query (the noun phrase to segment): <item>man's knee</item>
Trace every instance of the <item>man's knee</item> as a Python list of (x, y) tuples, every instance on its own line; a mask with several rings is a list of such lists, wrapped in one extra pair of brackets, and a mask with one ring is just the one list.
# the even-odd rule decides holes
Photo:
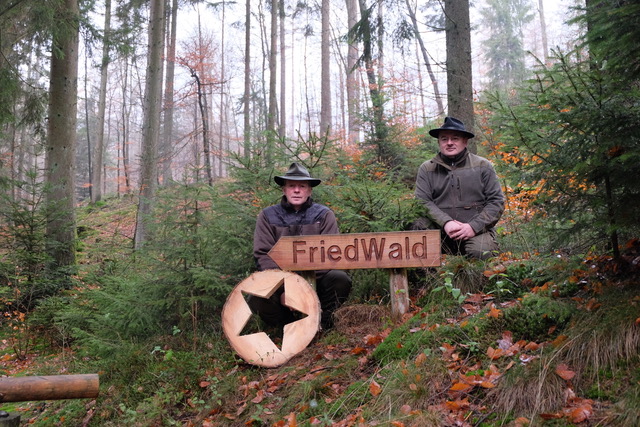
[(495, 256), (499, 253), (499, 247), (493, 232), (485, 232), (487, 233), (482, 233), (468, 240), (465, 245), (465, 251), (467, 255), (478, 259), (485, 260)]
[(345, 271), (339, 270), (329, 270), (318, 284), (319, 290), (318, 288), (319, 293), (327, 293), (336, 295), (340, 299), (346, 299), (351, 291), (352, 281), (349, 275)]

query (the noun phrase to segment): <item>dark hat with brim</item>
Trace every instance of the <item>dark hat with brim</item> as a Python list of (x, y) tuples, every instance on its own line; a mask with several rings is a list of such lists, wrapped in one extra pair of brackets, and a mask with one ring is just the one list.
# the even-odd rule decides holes
[(289, 169), (284, 176), (275, 176), (274, 181), (280, 186), (284, 186), (286, 180), (297, 181), (307, 181), (311, 187), (315, 187), (321, 183), (321, 180), (316, 178), (312, 178), (306, 168), (300, 164), (295, 162), (290, 165)]
[(446, 117), (444, 123), (442, 127), (430, 130), (429, 133), (432, 137), (438, 138), (440, 131), (446, 130), (459, 132), (465, 135), (466, 138), (473, 138), (475, 135), (465, 129), (463, 122), (455, 118), (451, 117)]

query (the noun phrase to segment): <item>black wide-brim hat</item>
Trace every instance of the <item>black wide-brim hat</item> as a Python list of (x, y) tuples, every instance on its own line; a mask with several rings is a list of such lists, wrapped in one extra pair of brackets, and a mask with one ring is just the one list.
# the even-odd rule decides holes
[(466, 130), (463, 122), (455, 118), (451, 117), (446, 117), (444, 123), (442, 127), (430, 130), (429, 133), (432, 137), (438, 138), (440, 131), (445, 130), (455, 131), (459, 132), (463, 134), (468, 138), (472, 138), (476, 135)]
[(275, 176), (274, 181), (280, 186), (284, 186), (285, 180), (298, 181), (307, 181), (311, 187), (315, 187), (321, 183), (321, 179), (313, 178), (311, 177), (308, 171), (305, 167), (298, 163), (294, 162), (290, 166), (288, 170), (285, 175), (281, 176)]

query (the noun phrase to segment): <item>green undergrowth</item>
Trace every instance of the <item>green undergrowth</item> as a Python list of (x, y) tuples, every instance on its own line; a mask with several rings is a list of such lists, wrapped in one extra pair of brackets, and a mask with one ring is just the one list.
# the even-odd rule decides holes
[[(94, 400), (80, 399), (2, 405), (2, 410), (22, 412), (23, 422), (39, 426), (85, 425), (89, 426), (254, 425), (320, 425), (388, 425), (443, 426), (456, 424), (455, 405), (465, 405), (459, 414), (465, 422), (480, 426), (513, 425), (520, 416), (538, 424), (541, 413), (562, 414), (569, 387), (578, 398), (591, 400), (600, 412), (591, 419), (602, 425), (634, 425), (640, 406), (640, 333), (637, 323), (640, 298), (634, 272), (619, 273), (584, 257), (540, 256), (517, 260), (472, 261), (459, 257), (448, 257), (439, 269), (410, 271), (410, 291), (416, 312), (399, 324), (380, 314), (380, 331), (363, 333), (356, 327), (320, 333), (306, 351), (279, 368), (267, 369), (246, 364), (232, 351), (220, 328), (220, 309), (227, 291), (248, 269), (230, 257), (236, 268), (226, 276), (209, 245), (222, 245), (226, 232), (237, 235), (224, 248), (229, 252), (251, 237), (237, 231), (244, 224), (208, 226), (212, 217), (193, 200), (217, 200), (215, 194), (196, 192), (165, 214), (173, 228), (162, 230), (173, 245), (133, 256), (125, 228), (134, 213), (123, 199), (88, 208), (81, 214), (82, 263), (76, 286), (41, 302), (26, 320), (6, 319), (1, 328), (5, 344), (0, 355), (5, 359), (4, 373), (12, 375), (40, 375), (70, 373), (99, 373), (101, 394)], [(354, 272), (354, 291), (345, 308), (389, 306), (388, 275), (379, 270)], [(474, 377), (492, 382), (492, 388), (476, 386), (458, 395), (450, 390), (464, 379)], [(37, 355), (37, 361), (18, 372), (10, 371), (17, 347), (23, 356)], [(555, 373), (560, 363), (575, 375), (569, 382)], [(110, 222), (109, 205), (119, 225), (106, 233), (103, 227)], [(196, 220), (198, 228), (197, 239), (182, 241)], [(567, 418), (560, 417), (548, 425), (572, 425)]]

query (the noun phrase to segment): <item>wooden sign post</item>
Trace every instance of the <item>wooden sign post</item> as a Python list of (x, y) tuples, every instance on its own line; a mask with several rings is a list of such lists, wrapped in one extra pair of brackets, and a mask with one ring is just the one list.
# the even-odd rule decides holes
[(335, 269), (347, 270), (376, 268), (389, 269), (390, 275), (390, 290), (393, 318), (398, 319), (409, 310), (409, 295), (406, 268), (441, 266), (440, 233), (437, 229), (416, 231), (322, 235), (294, 236), (281, 237), (268, 254), (283, 270), (300, 271)]

